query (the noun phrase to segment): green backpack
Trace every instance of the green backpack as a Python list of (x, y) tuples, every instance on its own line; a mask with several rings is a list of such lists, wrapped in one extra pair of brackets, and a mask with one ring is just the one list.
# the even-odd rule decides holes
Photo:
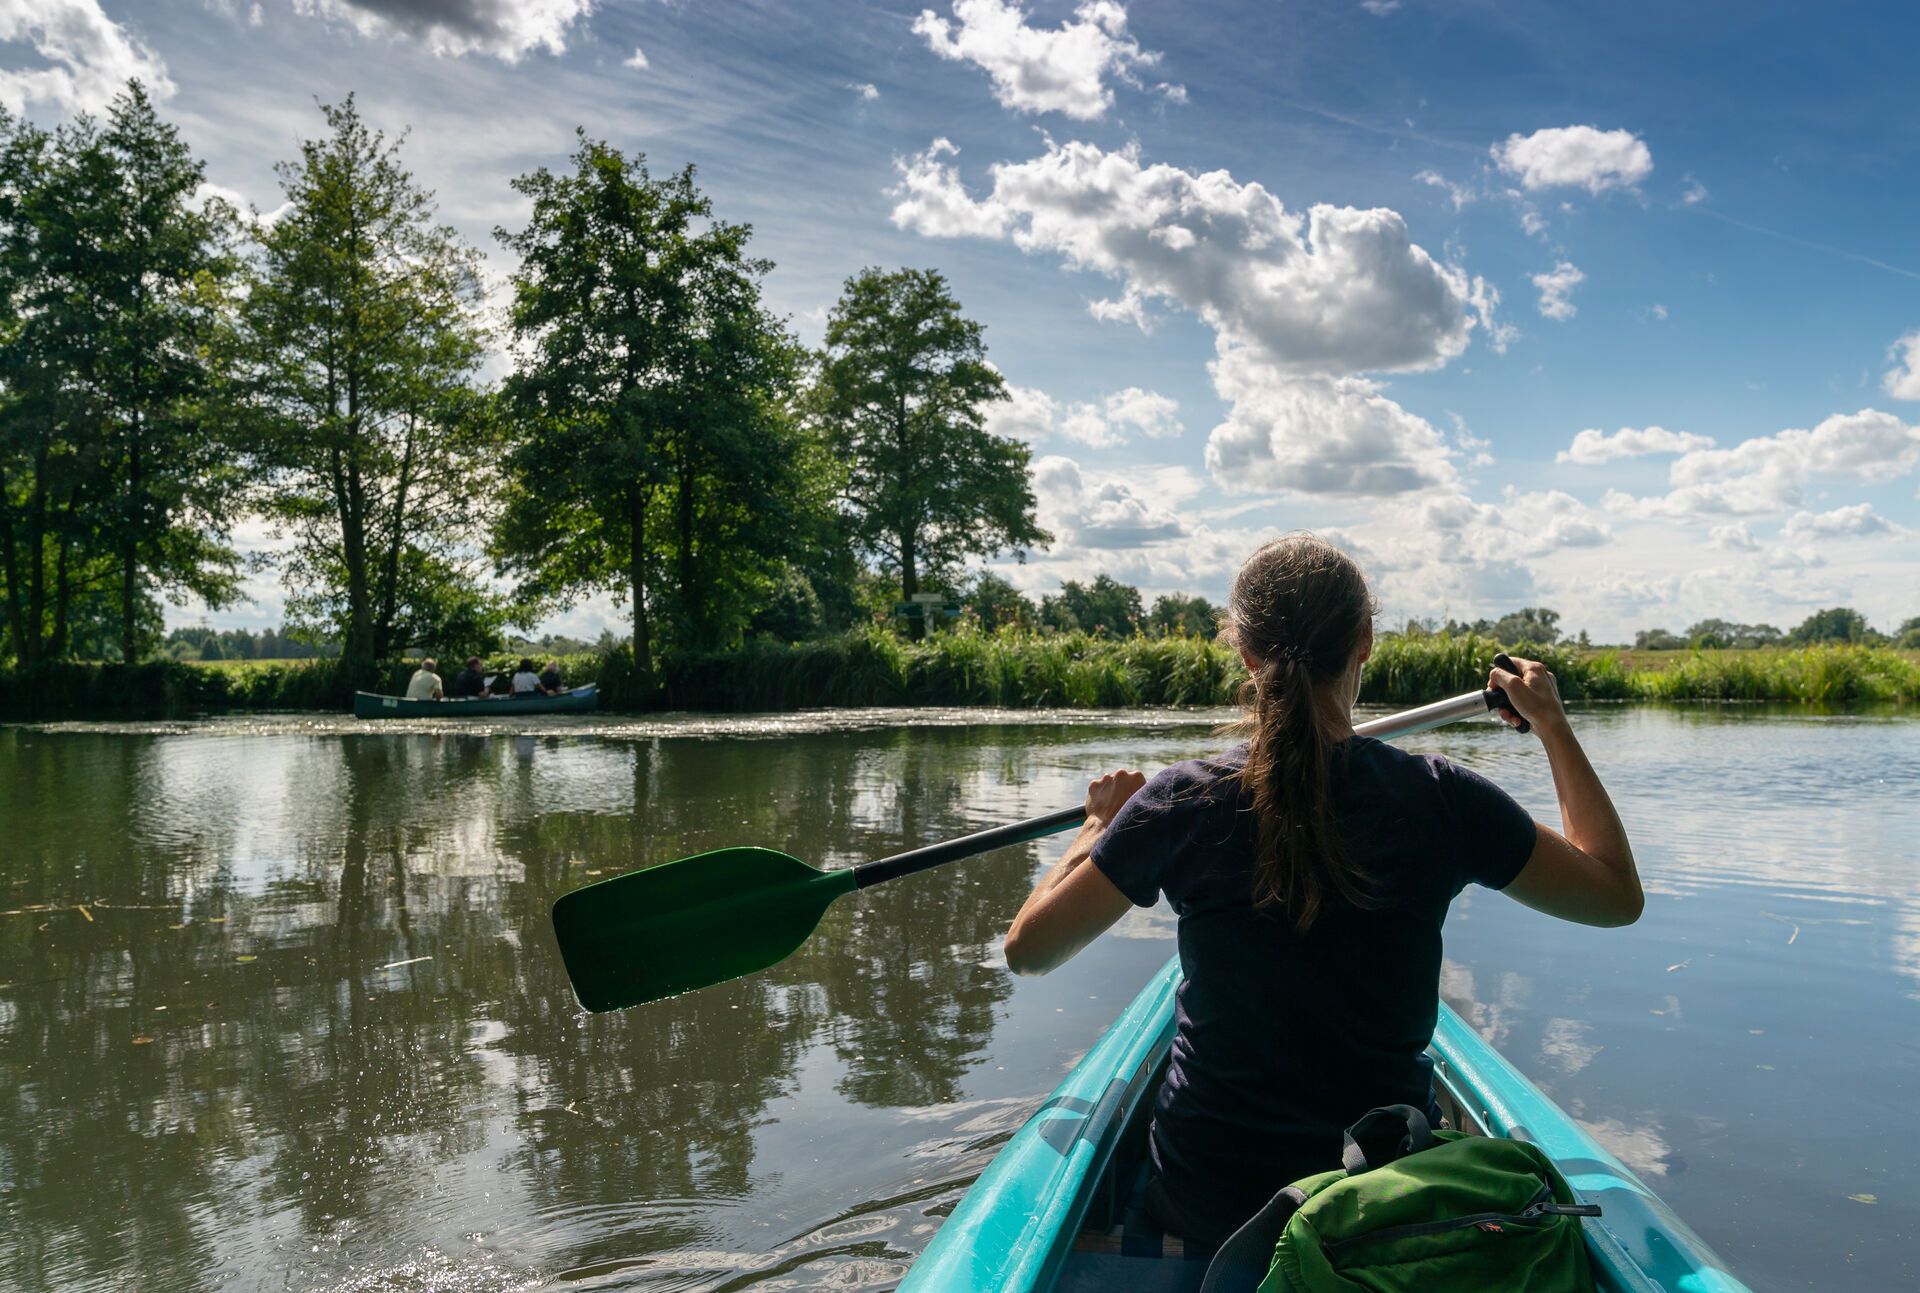
[(1430, 1130), (1426, 1116), (1408, 1105), (1374, 1109), (1346, 1132), (1345, 1167), (1305, 1178), (1283, 1190), (1223, 1246), (1208, 1271), (1204, 1293), (1255, 1288), (1261, 1293), (1441, 1293), (1494, 1290), (1512, 1293), (1593, 1293), (1594, 1286), (1578, 1218), (1600, 1215), (1599, 1207), (1580, 1204), (1551, 1160), (1537, 1146), (1521, 1141)]

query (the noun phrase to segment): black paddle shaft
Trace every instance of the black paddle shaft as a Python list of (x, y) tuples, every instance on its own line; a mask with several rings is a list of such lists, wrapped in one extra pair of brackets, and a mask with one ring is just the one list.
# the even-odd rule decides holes
[(1082, 805), (1042, 816), (990, 829), (945, 842), (916, 849), (856, 866), (853, 870), (856, 887), (863, 888), (964, 858), (1056, 834), (1077, 827), (1086, 819), (1086, 808)]

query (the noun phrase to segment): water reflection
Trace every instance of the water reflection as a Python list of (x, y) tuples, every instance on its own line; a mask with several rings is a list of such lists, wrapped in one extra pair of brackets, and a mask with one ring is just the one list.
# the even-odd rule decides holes
[[(977, 714), (887, 722), (865, 715), (390, 732), (281, 719), (133, 729), (0, 729), (0, 1212), (0, 1287), (68, 1290), (142, 1277), (154, 1288), (514, 1290), (557, 1277), (580, 1287), (890, 1286), (961, 1188), (1168, 951), (1168, 913), (1138, 913), (1058, 976), (1016, 983), (1000, 966), (997, 941), (1053, 845), (1034, 845), (875, 889), (836, 906), (803, 951), (768, 973), (641, 1010), (585, 1017), (567, 990), (545, 914), (556, 897), (590, 880), (711, 848), (759, 843), (835, 867), (1071, 803), (1086, 776), (1119, 762), (1155, 766), (1208, 746), (1215, 716), (1017, 716), (984, 725)], [(1842, 1260), (1894, 1284), (1919, 1198), (1894, 1146), (1859, 1129), (1902, 1114), (1920, 1050), (1920, 905), (1911, 893), (1920, 800), (1912, 724), (1616, 710), (1590, 718), (1591, 742), (1639, 845), (1651, 897), (1647, 920), (1628, 932), (1573, 930), (1472, 891), (1450, 919), (1443, 995), (1764, 1287), (1768, 1271), (1808, 1278)], [(1470, 726), (1416, 738), (1485, 770), (1551, 821), (1552, 791), (1535, 744)]]

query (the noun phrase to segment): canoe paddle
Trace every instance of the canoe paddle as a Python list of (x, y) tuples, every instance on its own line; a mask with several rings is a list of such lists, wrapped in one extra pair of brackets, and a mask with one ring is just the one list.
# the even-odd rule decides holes
[[(783, 853), (760, 847), (726, 848), (642, 869), (572, 891), (556, 900), (551, 914), (564, 964), (580, 1004), (591, 1012), (611, 1011), (666, 998), (747, 975), (779, 963), (805, 943), (828, 907), (843, 894), (952, 862), (1073, 829), (1085, 820), (1083, 805), (842, 869), (822, 871)], [(1498, 708), (1509, 709), (1499, 688), (1473, 692), (1355, 726), (1356, 735), (1387, 739), (1429, 729)], [(1504, 654), (1495, 663), (1510, 668)]]

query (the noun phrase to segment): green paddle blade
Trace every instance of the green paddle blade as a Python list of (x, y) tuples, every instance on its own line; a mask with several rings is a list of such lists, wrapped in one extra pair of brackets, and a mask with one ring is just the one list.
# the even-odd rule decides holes
[(555, 932), (569, 978), (582, 1007), (595, 1012), (614, 1010), (673, 996), (752, 973), (778, 963), (804, 943), (833, 899), (856, 888), (852, 870), (823, 872), (785, 854), (764, 848), (738, 847), (692, 856), (590, 885), (560, 897), (552, 909)]

